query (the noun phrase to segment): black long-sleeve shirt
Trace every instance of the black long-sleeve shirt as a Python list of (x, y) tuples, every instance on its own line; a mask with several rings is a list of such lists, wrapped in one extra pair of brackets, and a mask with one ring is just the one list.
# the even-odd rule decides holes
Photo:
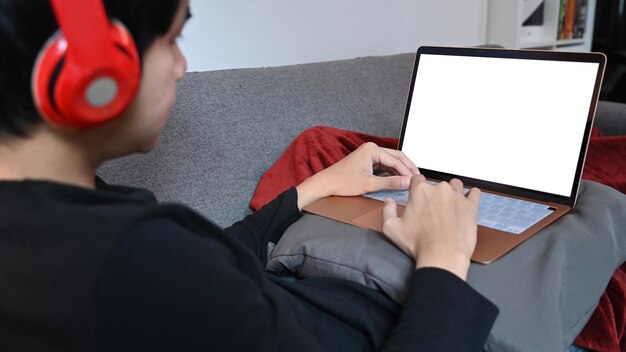
[(285, 228), (300, 217), (295, 189), (289, 190), (258, 212), (224, 230), (182, 205), (158, 205), (150, 193), (139, 189), (101, 185), (95, 191), (47, 182), (0, 182), (0, 350), (80, 350), (93, 349), (107, 351), (141, 350), (282, 351), (356, 351), (367, 350), (420, 351), (481, 350), (497, 313), (496, 307), (455, 276), (440, 269), (420, 269), (415, 272), (409, 297), (403, 308), (379, 292), (341, 279), (321, 278), (286, 281), (263, 271), (268, 242), (278, 242)]

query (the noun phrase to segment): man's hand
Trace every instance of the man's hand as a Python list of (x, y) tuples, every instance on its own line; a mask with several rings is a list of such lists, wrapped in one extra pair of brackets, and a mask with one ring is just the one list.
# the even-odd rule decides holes
[(423, 176), (419, 175), (412, 178), (408, 202), (402, 218), (397, 216), (397, 206), (393, 200), (387, 199), (383, 213), (383, 231), (386, 236), (408, 255), (414, 258), (416, 262), (416, 268), (427, 267), (437, 267), (450, 271), (465, 281), (469, 269), (470, 259), (476, 245), (478, 208), (481, 192), (476, 188), (472, 188), (465, 197), (463, 193), (463, 185), (460, 180), (454, 179), (449, 182), (442, 182), (436, 185), (429, 185)]
[[(370, 142), (364, 144), (335, 164), (309, 178), (297, 186), (298, 196), (298, 205), (300, 209), (309, 204), (324, 197), (333, 195), (344, 196), (354, 196), (382, 190), (399, 190), (408, 188), (412, 176), (420, 174), (417, 167), (400, 151), (380, 147)], [(373, 175), (374, 168), (388, 172), (391, 176), (382, 177)]]

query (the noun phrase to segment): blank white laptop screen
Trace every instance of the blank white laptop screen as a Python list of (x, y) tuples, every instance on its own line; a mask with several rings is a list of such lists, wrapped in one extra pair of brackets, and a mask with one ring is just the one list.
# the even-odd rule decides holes
[(421, 54), (406, 124), (402, 150), (420, 168), (535, 190), (563, 196), (570, 196), (598, 70), (597, 63)]

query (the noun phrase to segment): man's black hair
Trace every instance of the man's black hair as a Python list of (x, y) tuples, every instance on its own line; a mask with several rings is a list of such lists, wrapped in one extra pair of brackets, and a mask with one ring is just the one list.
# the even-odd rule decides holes
[[(38, 54), (46, 42), (58, 29), (49, 0), (0, 0), (0, 139), (8, 135), (26, 137), (31, 127), (41, 123), (41, 119), (35, 107), (31, 92), (31, 76), (33, 67)], [(108, 16), (120, 21), (129, 29), (136, 43), (140, 56), (153, 42), (158, 37), (167, 33), (173, 21), (181, 0), (104, 0)]]

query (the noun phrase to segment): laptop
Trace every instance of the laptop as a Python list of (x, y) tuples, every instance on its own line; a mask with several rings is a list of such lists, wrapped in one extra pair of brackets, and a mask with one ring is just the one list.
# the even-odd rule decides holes
[[(417, 166), (422, 174), (432, 183), (458, 178), (468, 187), (479, 187), (482, 191), (479, 213), (477, 246), (471, 260), (489, 264), (575, 208), (584, 163), (607, 58), (603, 54), (547, 51), (514, 50), (486, 48), (420, 47), (417, 52), (398, 149), (403, 151)], [(388, 197), (395, 198), (401, 215), (409, 191), (387, 191), (355, 197), (327, 197), (306, 207), (304, 211), (381, 232), (383, 200)]]

